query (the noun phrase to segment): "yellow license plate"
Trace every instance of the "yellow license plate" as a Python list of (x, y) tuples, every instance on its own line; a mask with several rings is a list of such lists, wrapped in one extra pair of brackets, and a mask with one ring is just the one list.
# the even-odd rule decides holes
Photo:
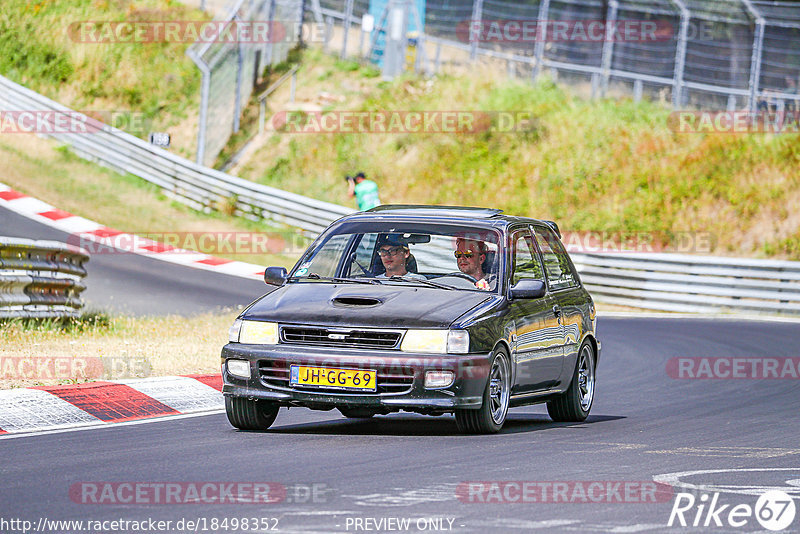
[(320, 367), (299, 366), (294, 365), (290, 366), (290, 383), (293, 385), (353, 390), (376, 391), (377, 371), (370, 370), (339, 369)]

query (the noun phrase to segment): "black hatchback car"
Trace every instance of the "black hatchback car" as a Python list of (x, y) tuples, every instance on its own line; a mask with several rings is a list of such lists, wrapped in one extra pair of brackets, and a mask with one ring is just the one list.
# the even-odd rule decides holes
[(229, 423), (240, 429), (268, 429), (282, 406), (341, 411), (345, 417), (368, 417), (402, 410), (433, 415), (453, 413), (460, 432), (489, 433), (500, 431), (510, 407), (546, 402), (549, 414), (555, 421), (582, 421), (588, 416), (594, 397), (596, 368), (601, 348), (595, 333), (595, 308), (559, 238), (559, 228), (552, 222), (504, 215), (500, 210), (458, 207), (386, 205), (340, 218), (319, 236), (291, 271), (271, 266), (265, 273), (265, 282), (279, 287), (247, 307), (231, 326), (228, 344), (222, 350), (223, 391)]

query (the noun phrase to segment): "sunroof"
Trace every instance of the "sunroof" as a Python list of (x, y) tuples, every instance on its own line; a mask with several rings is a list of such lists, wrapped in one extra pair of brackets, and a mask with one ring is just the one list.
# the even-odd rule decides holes
[(502, 213), (503, 210), (498, 209), (475, 207), (449, 206), (425, 205), (383, 205), (368, 210), (368, 212), (375, 213), (388, 213), (408, 215), (433, 215), (459, 217), (489, 218)]

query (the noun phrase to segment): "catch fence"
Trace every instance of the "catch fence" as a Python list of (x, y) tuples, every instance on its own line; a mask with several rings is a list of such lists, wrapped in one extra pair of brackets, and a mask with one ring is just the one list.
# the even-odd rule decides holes
[[(800, 3), (783, 1), (735, 0), (533, 0), (518, 2), (503, 0), (388, 0), (395, 3), (407, 1), (416, 5), (423, 27), (408, 37), (416, 48), (412, 67), (427, 74), (480, 63), (504, 64), (509, 75), (533, 79), (543, 73), (568, 84), (582, 84), (591, 90), (592, 96), (621, 93), (631, 95), (638, 100), (644, 96), (669, 102), (675, 109), (748, 110), (768, 109), (776, 112), (800, 107)], [(360, 32), (363, 15), (380, 13), (387, 0), (322, 0), (310, 3), (309, 15), (342, 29), (328, 32), (327, 48), (351, 56), (358, 53), (350, 27)]]

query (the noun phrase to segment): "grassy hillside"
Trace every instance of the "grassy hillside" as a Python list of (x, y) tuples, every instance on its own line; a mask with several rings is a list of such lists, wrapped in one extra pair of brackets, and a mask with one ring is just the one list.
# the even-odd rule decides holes
[(555, 219), (567, 231), (653, 232), (661, 236), (680, 235), (686, 232), (709, 232), (714, 253), (800, 258), (800, 135), (677, 134), (668, 127), (669, 109), (662, 104), (619, 99), (590, 101), (576, 97), (547, 81), (534, 85), (484, 72), (468, 77), (441, 76), (428, 80), (411, 75), (386, 83), (350, 62), (341, 62), (313, 50), (307, 53), (299, 81), (299, 106), (321, 102), (323, 110), (433, 110), (530, 111), (535, 118), (532, 127), (517, 133), (441, 134), (388, 134), (384, 133), (328, 134), (272, 133), (237, 172), (245, 178), (341, 204), (350, 204), (342, 177), (360, 169), (378, 181), (382, 201), (490, 206), (515, 214)]
[[(99, 118), (107, 120), (114, 113), (120, 127), (138, 124), (125, 117), (125, 112), (141, 114), (148, 129), (173, 131), (173, 137), (184, 155), (193, 155), (197, 109), (199, 101), (200, 72), (185, 54), (188, 43), (95, 43), (81, 42), (80, 32), (71, 29), (71, 25), (84, 21), (206, 20), (210, 16), (172, 0), (3, 0), (0, 12), (0, 74), (75, 109), (96, 112)], [(145, 136), (148, 131), (133, 131), (134, 135)]]

